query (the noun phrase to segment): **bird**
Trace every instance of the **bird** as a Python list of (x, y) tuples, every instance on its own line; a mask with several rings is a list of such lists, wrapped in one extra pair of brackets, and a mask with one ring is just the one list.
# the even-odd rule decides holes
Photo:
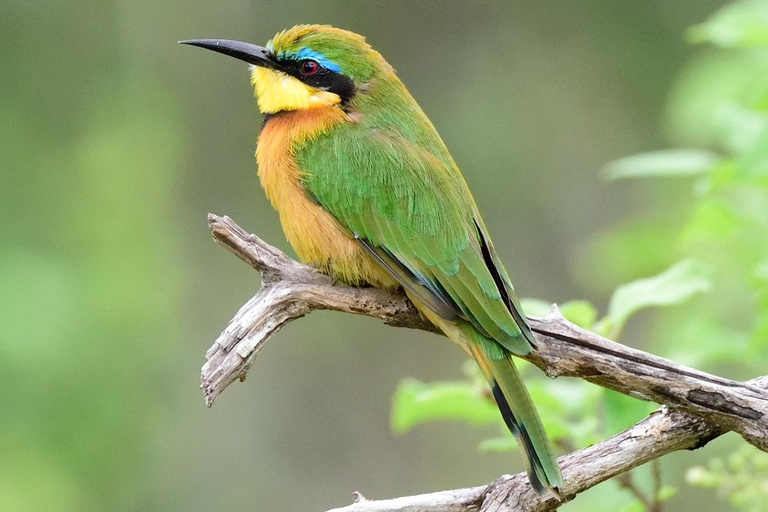
[(510, 279), (493, 244), (467, 184), (436, 129), (390, 65), (360, 34), (330, 26), (311, 24), (292, 27), (276, 34), (265, 47), (227, 39), (193, 39), (178, 42), (224, 54), (250, 64), (250, 80), (264, 121), (255, 151), (260, 182), (269, 200), (278, 213), (285, 236), (302, 262), (308, 263), (342, 284), (404, 291), (420, 313), (477, 362), (506, 425), (523, 449), (530, 483), (539, 496), (550, 492), (562, 500), (563, 478), (546, 433), (513, 358), (528, 355), (538, 347)]

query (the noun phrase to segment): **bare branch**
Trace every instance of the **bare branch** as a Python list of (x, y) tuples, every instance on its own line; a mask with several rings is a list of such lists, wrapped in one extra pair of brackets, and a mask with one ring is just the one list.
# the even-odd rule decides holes
[[(661, 409), (633, 427), (603, 442), (559, 458), (565, 479), (564, 496), (570, 499), (578, 493), (616, 475), (675, 450), (695, 448), (732, 429), (763, 451), (768, 451), (768, 377), (739, 382), (712, 375), (611, 341), (568, 322), (553, 305), (552, 313), (544, 319), (529, 318), (540, 349), (526, 358), (552, 377), (567, 376), (577, 377), (637, 398), (670, 406), (676, 410)], [(390, 325), (437, 332), (435, 328), (423, 319), (404, 295), (370, 288), (356, 288), (334, 285), (331, 279), (308, 266), (300, 264), (255, 236), (245, 232), (230, 219), (209, 215), (209, 224), (215, 240), (262, 273), (262, 288), (238, 312), (207, 353), (208, 362), (202, 368), (202, 387), (209, 407), (231, 382), (244, 378), (254, 359), (267, 340), (284, 325), (315, 310), (333, 310), (377, 318)], [(501, 477), (491, 485), (381, 501), (360, 500), (352, 505), (331, 512), (382, 512), (527, 511), (554, 510), (558, 504), (554, 497), (542, 498), (535, 495), (524, 474)]]
[[(676, 450), (699, 448), (719, 434), (719, 430), (695, 415), (662, 407), (643, 421), (607, 440), (560, 458), (565, 484), (563, 495), (569, 500), (579, 493), (619, 474)], [(554, 510), (561, 504), (553, 496), (539, 497), (532, 489), (524, 472), (513, 476), (504, 476), (489, 485), (379, 501), (364, 501), (330, 511), (337, 512), (462, 512), (472, 511), (493, 512), (541, 512)]]
[[(550, 376), (574, 376), (634, 397), (688, 410), (714, 422), (724, 428), (737, 431), (762, 450), (768, 449), (768, 392), (753, 384), (734, 381), (716, 376), (613, 342), (570, 323), (555, 309), (544, 319), (530, 319), (540, 348), (527, 358)], [(202, 371), (203, 387), (209, 406), (233, 380), (244, 377), (254, 358), (269, 337), (287, 323), (318, 309), (333, 310), (374, 317), (394, 326), (436, 331), (434, 327), (423, 319), (404, 296), (370, 288), (356, 288), (334, 285), (331, 279), (312, 268), (298, 263), (257, 237), (246, 233), (230, 219), (210, 215), (209, 222), (215, 239), (263, 274), (264, 280), (261, 290), (243, 306), (207, 354), (208, 360)]]

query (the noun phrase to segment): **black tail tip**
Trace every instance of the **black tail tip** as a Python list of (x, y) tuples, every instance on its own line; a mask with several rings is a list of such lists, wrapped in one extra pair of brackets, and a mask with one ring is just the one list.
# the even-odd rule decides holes
[(539, 480), (538, 476), (529, 472), (529, 481), (536, 494), (542, 497), (546, 497), (549, 492), (560, 502), (564, 502), (565, 500), (564, 496), (561, 491), (560, 487), (556, 486), (552, 486), (546, 485)]

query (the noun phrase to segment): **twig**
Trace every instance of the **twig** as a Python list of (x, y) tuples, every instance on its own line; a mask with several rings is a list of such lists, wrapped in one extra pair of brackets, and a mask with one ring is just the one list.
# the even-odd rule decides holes
[(629, 492), (644, 505), (645, 510), (649, 512), (655, 512), (654, 509), (655, 500), (652, 498), (648, 498), (644, 492), (634, 483), (633, 472), (627, 472), (617, 475), (616, 480), (620, 486)]
[[(652, 401), (679, 409), (674, 411), (661, 410), (619, 435), (560, 459), (566, 481), (564, 493), (568, 498), (606, 479), (675, 450), (697, 447), (731, 429), (763, 451), (768, 451), (768, 377), (739, 382), (712, 375), (608, 340), (568, 322), (553, 305), (552, 313), (544, 319), (529, 318), (540, 349), (527, 358), (550, 376), (574, 376), (637, 398)], [(436, 331), (435, 327), (423, 320), (404, 295), (370, 288), (335, 286), (331, 279), (308, 266), (298, 263), (254, 235), (249, 235), (230, 219), (209, 215), (209, 224), (215, 240), (262, 273), (262, 288), (240, 310), (207, 353), (208, 360), (202, 371), (202, 387), (209, 407), (233, 380), (244, 379), (254, 359), (267, 340), (284, 325), (315, 310), (333, 310), (374, 317), (394, 326)], [(423, 512), (479, 510), (487, 511), (516, 510), (552, 510), (557, 507), (554, 498), (544, 499), (535, 496), (523, 475), (502, 478), (488, 486), (385, 501), (362, 501), (334, 512), (394, 511)]]
[(660, 460), (656, 459), (651, 462), (651, 468), (653, 484), (653, 504), (652, 502), (651, 512), (662, 512), (663, 508), (663, 497), (661, 496), (662, 488), (662, 469)]

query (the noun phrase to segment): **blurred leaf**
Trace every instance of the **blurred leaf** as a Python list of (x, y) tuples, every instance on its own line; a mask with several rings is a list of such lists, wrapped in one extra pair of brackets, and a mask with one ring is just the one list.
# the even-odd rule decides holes
[(551, 311), (552, 304), (543, 300), (530, 298), (524, 298), (520, 300), (521, 306), (524, 312), (527, 316), (531, 316), (543, 318), (549, 315)]
[(768, 497), (768, 455), (752, 446), (744, 444), (731, 453), (725, 460), (721, 458), (715, 458), (709, 461), (707, 467), (697, 466), (689, 469), (686, 473), (686, 481), (693, 486), (717, 489), (718, 496), (722, 499), (726, 499), (739, 510), (747, 512), (759, 512), (765, 510), (765, 504)]
[(761, 111), (765, 110), (766, 93), (768, 93), (768, 73), (764, 72), (768, 65), (768, 51), (757, 52), (721, 53), (707, 54), (692, 62), (680, 76), (672, 92), (668, 109), (667, 124), (672, 136), (672, 142), (679, 145), (722, 146), (730, 151), (741, 152), (763, 124)]
[[(588, 329), (595, 321), (597, 316), (597, 312), (594, 306), (587, 301), (580, 301), (570, 301), (558, 306), (561, 313), (568, 320), (575, 324)], [(523, 310), (527, 316), (531, 316), (543, 318), (548, 316), (551, 312), (552, 307), (552, 303), (537, 299), (527, 298), (522, 298), (521, 305)]]
[(768, 121), (763, 126), (758, 136), (756, 136), (754, 142), (740, 157), (738, 161), (738, 168), (740, 177), (749, 179), (764, 178), (768, 175)]
[(567, 441), (569, 446), (580, 447), (589, 445), (599, 440), (598, 431), (598, 419), (600, 412), (602, 393), (601, 388), (586, 382), (576, 379), (563, 377), (555, 380), (547, 379), (527, 379), (527, 386), (548, 434), (553, 441)]
[(560, 417), (566, 413), (567, 398), (565, 401), (564, 397), (559, 395), (556, 389), (550, 385), (557, 381), (538, 379), (528, 379), (527, 388), (533, 400), (537, 405), (540, 412), (546, 410), (550, 416), (556, 416)]
[(691, 41), (695, 43), (710, 43), (725, 48), (756, 46), (768, 46), (768, 4), (763, 0), (743, 0), (726, 6), (718, 11), (703, 23), (690, 29), (688, 34)]
[[(585, 414), (581, 419), (576, 421), (568, 420), (566, 424), (567, 430), (567, 435), (562, 436), (562, 439), (567, 439), (570, 443), (570, 447), (579, 448), (589, 446), (598, 442), (603, 439), (600, 423), (597, 413), (584, 412)], [(549, 435), (556, 441), (557, 441), (553, 434)], [(551, 429), (547, 426), (548, 434)]]
[(600, 387), (577, 378), (562, 377), (557, 379), (546, 379), (531, 380), (529, 388), (543, 387), (558, 403), (558, 409), (565, 414), (574, 416), (583, 413), (591, 413), (596, 408), (600, 401), (602, 396)]
[(545, 429), (551, 440), (571, 439), (570, 425), (565, 420), (565, 408), (566, 402), (563, 398), (552, 392), (548, 385), (550, 382), (542, 380), (529, 380), (527, 387), (530, 394), (539, 414)]
[(612, 297), (609, 305), (608, 312), (614, 323), (613, 330), (617, 334), (622, 328), (628, 318), (641, 309), (654, 306), (667, 306), (681, 303), (700, 293), (708, 291), (711, 287), (712, 268), (691, 258), (678, 263), (662, 273), (654, 277), (642, 279), (625, 284), (617, 288)]
[(757, 315), (751, 341), (750, 349), (754, 349), (757, 354), (766, 354), (765, 349), (768, 344), (768, 259), (764, 259), (755, 266), (752, 280), (756, 295), (758, 307)]
[(690, 219), (681, 234), (680, 242), (684, 249), (691, 249), (695, 246), (702, 244), (721, 243), (723, 239), (732, 236), (739, 226), (739, 220), (726, 202), (720, 196), (700, 201), (694, 208), (690, 215)]
[(633, 425), (645, 417), (658, 407), (656, 404), (630, 397), (614, 391), (605, 389), (603, 392), (605, 411), (605, 430), (607, 435), (613, 435)]
[(684, 177), (704, 174), (715, 168), (721, 160), (720, 156), (712, 152), (698, 149), (675, 149), (673, 150), (664, 150), (640, 154), (616, 160), (608, 164), (603, 171), (606, 178), (611, 180), (627, 178), (660, 177)]
[(663, 485), (659, 491), (658, 495), (658, 499), (663, 502), (668, 500), (677, 494), (678, 490), (676, 487), (669, 485)]
[(604, 294), (612, 292), (618, 283), (626, 282), (643, 275), (651, 275), (675, 262), (676, 258), (670, 248), (675, 246), (682, 223), (671, 220), (669, 213), (648, 218), (626, 219), (614, 227), (594, 234), (591, 241), (579, 252), (575, 272), (581, 286), (590, 292)]
[(391, 421), (393, 432), (402, 433), (406, 432), (416, 425), (435, 420), (454, 419), (466, 421), (478, 425), (492, 424), (498, 422), (500, 418), (498, 410), (494, 404), (480, 392), (479, 388), (463, 382), (446, 382), (424, 383), (411, 379), (402, 381), (394, 395)]
[(593, 304), (587, 301), (570, 301), (563, 304), (559, 307), (562, 314), (566, 319), (579, 326), (586, 329), (590, 329), (596, 321), (597, 317), (597, 311)]
[(763, 260), (755, 266), (754, 277), (760, 282), (768, 286), (768, 259)]
[(737, 363), (744, 360), (748, 353), (748, 349), (755, 349), (749, 345), (749, 336), (742, 326), (738, 329), (727, 325), (708, 315), (703, 319), (700, 310), (694, 310), (675, 315), (675, 319), (666, 322), (663, 329), (666, 334), (665, 339), (674, 340), (674, 344), (668, 344), (664, 355), (677, 362), (698, 368), (708, 367), (716, 364), (729, 363)]
[(620, 512), (645, 512), (646, 509), (643, 503), (636, 499), (634, 501), (620, 510)]
[(701, 487), (717, 487), (719, 480), (712, 472), (701, 466), (695, 466), (687, 469), (685, 476), (686, 482), (690, 485)]
[(768, 115), (762, 112), (758, 112), (751, 108), (748, 108), (741, 103), (734, 101), (726, 101), (717, 108), (714, 113), (718, 131), (718, 135), (722, 144), (731, 151), (738, 153), (742, 153), (752, 150), (754, 146), (764, 141), (765, 133), (768, 126)]

